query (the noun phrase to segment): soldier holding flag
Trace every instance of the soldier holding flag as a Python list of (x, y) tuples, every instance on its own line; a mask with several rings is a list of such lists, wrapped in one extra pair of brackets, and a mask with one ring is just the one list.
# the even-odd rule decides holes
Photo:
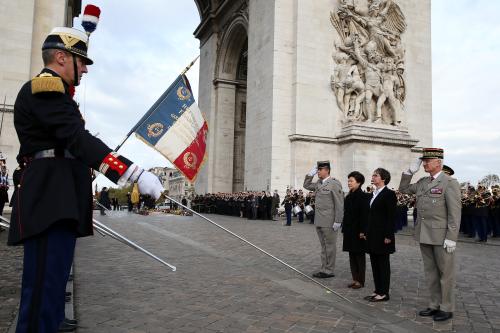
[(20, 149), (17, 159), (20, 165), (19, 182), (13, 195), (13, 208), (8, 245), (24, 245), (24, 255), (21, 300), (16, 332), (56, 332), (64, 319), (64, 294), (73, 258), (76, 238), (92, 235), (92, 181), (90, 168), (98, 170), (112, 181), (121, 185), (130, 181), (138, 183), (139, 190), (158, 199), (164, 189), (157, 177), (112, 150), (100, 140), (88, 132), (77, 105), (70, 94), (72, 87), (78, 85), (83, 74), (87, 73), (87, 67), (94, 62), (87, 56), (88, 34), (73, 28), (60, 27), (52, 30), (43, 43), (42, 50), (44, 68), (40, 74), (23, 85), (17, 97), (14, 108), (14, 124), (20, 143)]

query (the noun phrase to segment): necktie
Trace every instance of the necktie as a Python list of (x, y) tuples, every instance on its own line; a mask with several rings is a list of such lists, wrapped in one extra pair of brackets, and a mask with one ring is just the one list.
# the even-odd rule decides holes
[(432, 175), (430, 178), (431, 182), (435, 179)]

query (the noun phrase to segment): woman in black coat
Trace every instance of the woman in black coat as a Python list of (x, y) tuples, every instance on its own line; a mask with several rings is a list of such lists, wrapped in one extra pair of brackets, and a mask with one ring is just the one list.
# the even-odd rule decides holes
[(349, 258), (351, 271), (353, 282), (348, 285), (349, 288), (358, 289), (363, 287), (365, 282), (366, 259), (365, 252), (365, 239), (362, 237), (363, 233), (362, 226), (365, 225), (368, 218), (370, 195), (362, 191), (362, 186), (366, 178), (359, 171), (353, 171), (348, 176), (348, 184), (349, 192), (344, 201), (344, 215), (342, 227), (343, 239), (343, 251), (349, 252)]
[(366, 239), (366, 249), (369, 254), (372, 268), (375, 290), (372, 295), (365, 297), (369, 301), (374, 302), (389, 301), (390, 275), (390, 262), (389, 255), (395, 252), (395, 238), (394, 234), (395, 226), (395, 214), (397, 201), (395, 192), (386, 187), (390, 180), (390, 173), (386, 170), (382, 168), (377, 168), (372, 175), (372, 183), (376, 188), (370, 201), (370, 205), (368, 221), (364, 228), (364, 235)]

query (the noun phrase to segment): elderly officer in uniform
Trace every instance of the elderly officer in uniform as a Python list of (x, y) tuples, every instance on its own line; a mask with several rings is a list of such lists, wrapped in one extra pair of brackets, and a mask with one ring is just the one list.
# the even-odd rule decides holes
[[(415, 230), (415, 236), (420, 245), (426, 277), (430, 291), (430, 302), (428, 308), (419, 312), (419, 316), (432, 316), (434, 321), (444, 321), (453, 317), (454, 305), (455, 270), (455, 252), (461, 217), (461, 196), (459, 182), (443, 172), (443, 149), (437, 148), (424, 148), (422, 157), (410, 165), (409, 169), (403, 173), (399, 188), (399, 192), (416, 195), (417, 223)], [(421, 178), (416, 184), (410, 184), (412, 176), (418, 171), (423, 162), (424, 170), (431, 176)]]
[[(112, 150), (99, 139), (91, 135), (85, 128), (85, 124), (77, 105), (70, 93), (71, 88), (78, 85), (82, 76), (93, 62), (87, 55), (88, 38), (85, 33), (73, 28), (60, 27), (52, 30), (43, 43), (42, 52), (44, 67), (40, 74), (22, 86), (14, 105), (14, 124), (20, 143), (20, 149), (17, 159), (20, 165), (19, 180), (13, 195), (13, 207), (8, 245), (24, 245), (24, 254), (21, 299), (16, 333), (32, 332), (45, 333), (55, 333), (64, 322), (64, 309), (65, 289), (73, 259), (76, 238), (92, 235), (92, 186), (91, 169), (98, 170), (113, 182), (124, 186), (128, 181), (137, 182), (140, 192), (159, 199), (163, 188), (158, 178)], [(76, 328), (64, 327), (63, 331), (70, 331)]]
[[(315, 221), (316, 229), (321, 245), (321, 270), (313, 274), (313, 277), (320, 278), (326, 278), (335, 277), (334, 273), (336, 254), (336, 246), (337, 234), (342, 222), (344, 207), (344, 196), (341, 184), (338, 180), (330, 176), (330, 161), (318, 161), (316, 166), (305, 176), (303, 187), (308, 190), (315, 191)], [(319, 180), (314, 183), (312, 181), (315, 174), (318, 175)]]

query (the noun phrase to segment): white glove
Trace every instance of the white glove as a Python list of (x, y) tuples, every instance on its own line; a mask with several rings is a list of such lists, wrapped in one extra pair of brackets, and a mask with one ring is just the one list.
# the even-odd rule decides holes
[(308, 176), (315, 176), (317, 174), (318, 168), (315, 166), (309, 171)]
[(453, 253), (455, 251), (456, 247), (456, 242), (451, 240), (445, 239), (444, 242), (443, 246), (446, 250), (449, 253)]
[(407, 171), (407, 173), (413, 175), (418, 172), (422, 163), (422, 160), (419, 158), (418, 158), (413, 162), (411, 163)]
[(140, 194), (145, 194), (149, 195), (153, 197), (157, 200), (165, 189), (159, 180), (157, 176), (152, 173), (148, 171), (143, 171), (140, 175), (137, 181)]
[(333, 229), (334, 231), (338, 231), (340, 228), (342, 224), (340, 223), (335, 222), (333, 225)]

